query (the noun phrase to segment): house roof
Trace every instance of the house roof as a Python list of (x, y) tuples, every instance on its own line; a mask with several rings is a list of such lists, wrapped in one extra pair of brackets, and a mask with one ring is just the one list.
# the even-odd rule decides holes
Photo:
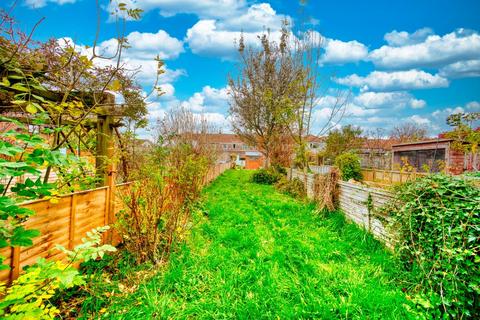
[(308, 142), (316, 142), (321, 143), (319, 142), (324, 142), (325, 138), (323, 137), (312, 135), (310, 134), (306, 136), (305, 139)]
[(218, 144), (225, 143), (238, 143), (240, 144), (244, 142), (236, 135), (234, 134), (206, 134), (205, 136), (208, 143), (220, 143)]
[(411, 145), (415, 145), (430, 144), (439, 143), (450, 142), (454, 140), (455, 139), (436, 138), (432, 139), (429, 139), (420, 141), (410, 142), (405, 143), (393, 144), (392, 147), (406, 146)]
[(393, 145), (396, 145), (398, 142), (398, 140), (391, 138), (377, 139), (367, 138), (363, 140), (362, 148), (365, 149), (374, 149), (391, 150)]

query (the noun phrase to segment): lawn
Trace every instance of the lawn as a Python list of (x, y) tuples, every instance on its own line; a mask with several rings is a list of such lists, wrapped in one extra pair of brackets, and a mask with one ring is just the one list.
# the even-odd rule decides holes
[(126, 319), (172, 318), (177, 319), (358, 319), (408, 319), (405, 309), (406, 298), (396, 280), (399, 273), (393, 258), (377, 241), (354, 225), (346, 222), (339, 213), (319, 214), (313, 205), (306, 204), (279, 193), (271, 186), (258, 185), (249, 182), (250, 172), (230, 169), (204, 190), (204, 214), (196, 214), (190, 236), (185, 244), (174, 253), (168, 265), (160, 272), (140, 286), (135, 292), (115, 301), (102, 313), (105, 318)]

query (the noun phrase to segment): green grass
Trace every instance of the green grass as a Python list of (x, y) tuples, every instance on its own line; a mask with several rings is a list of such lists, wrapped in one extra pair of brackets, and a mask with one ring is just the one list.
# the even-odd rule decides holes
[(123, 319), (325, 319), (403, 319), (408, 318), (404, 307), (407, 301), (395, 278), (398, 273), (393, 257), (373, 238), (352, 224), (346, 223), (339, 213), (323, 215), (316, 212), (314, 206), (297, 201), (275, 191), (272, 186), (259, 185), (249, 182), (251, 172), (229, 170), (204, 190), (206, 214), (195, 216), (192, 232), (187, 243), (174, 253), (167, 267), (143, 284), (133, 293), (115, 300), (102, 315), (106, 318)]

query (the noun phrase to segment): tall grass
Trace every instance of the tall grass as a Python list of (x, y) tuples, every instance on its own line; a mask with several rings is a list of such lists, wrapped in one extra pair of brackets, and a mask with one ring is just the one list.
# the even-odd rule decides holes
[(230, 170), (206, 188), (203, 212), (194, 216), (195, 225), (187, 242), (171, 256), (171, 260), (166, 268), (138, 287), (135, 292), (111, 299), (112, 304), (99, 315), (114, 319), (185, 318), (202, 319), (403, 319), (409, 318), (406, 308), (408, 301), (398, 284), (397, 265), (392, 257), (377, 241), (354, 225), (347, 223), (339, 213), (319, 214), (313, 205), (307, 205), (275, 191), (272, 186), (259, 185), (249, 182), (250, 174), (243, 171)]

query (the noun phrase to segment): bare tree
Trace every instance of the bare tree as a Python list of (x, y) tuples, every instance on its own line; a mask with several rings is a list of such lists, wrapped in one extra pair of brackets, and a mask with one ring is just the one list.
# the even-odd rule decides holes
[(388, 136), (386, 131), (382, 128), (375, 128), (365, 132), (365, 136), (363, 146), (367, 153), (364, 159), (367, 167), (383, 169), (390, 169), (391, 165), (391, 157), (389, 154), (391, 147), (391, 140)]
[(290, 33), (285, 24), (281, 32), (280, 42), (276, 42), (270, 39), (270, 33), (263, 34), (259, 39), (261, 44), (261, 50), (256, 50), (251, 47), (246, 48), (242, 36), (240, 40), (238, 49), (240, 54), (241, 62), (239, 69), (239, 76), (235, 79), (230, 77), (229, 81), (231, 97), (231, 110), (233, 131), (249, 144), (257, 146), (266, 158), (267, 167), (270, 165), (275, 146), (280, 137), (285, 134), (286, 129), (293, 120), (293, 111), (296, 107), (295, 92), (296, 84), (303, 75), (294, 69), (294, 62), (288, 51)]
[[(239, 50), (241, 61), (237, 78), (229, 78), (231, 101), (230, 111), (232, 116), (232, 125), (235, 132), (249, 144), (257, 146), (265, 156), (267, 161), (267, 166), (272, 162), (277, 162), (273, 157), (277, 153), (281, 143), (289, 140), (296, 145), (297, 163), (305, 169), (308, 165), (306, 139), (312, 128), (314, 109), (318, 105), (319, 93), (319, 67), (321, 39), (317, 32), (309, 31), (299, 33), (299, 37), (293, 36), (286, 20), (282, 27), (279, 43), (270, 39), (270, 32), (259, 37), (261, 44), (259, 51), (251, 47), (246, 47), (242, 37), (239, 42)], [(327, 132), (332, 128), (332, 124), (343, 115), (345, 99), (338, 99), (330, 108), (330, 112), (324, 125), (318, 134)]]
[(407, 122), (400, 125), (393, 127), (390, 133), (390, 137), (398, 141), (399, 143), (412, 142), (418, 141), (427, 138), (427, 130), (423, 128), (417, 124), (412, 122)]

